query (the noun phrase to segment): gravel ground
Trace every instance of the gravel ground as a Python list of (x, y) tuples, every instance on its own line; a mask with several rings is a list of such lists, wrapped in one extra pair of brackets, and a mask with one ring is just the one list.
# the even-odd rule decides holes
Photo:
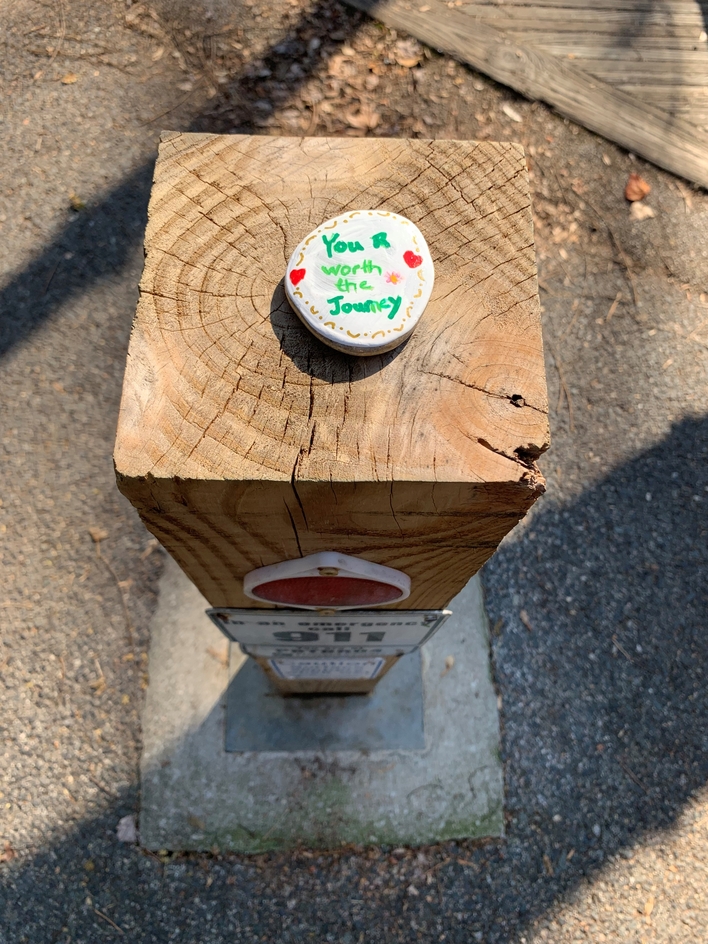
[[(2, 745), (0, 749), (0, 942), (186, 941), (499, 942), (575, 941), (696, 942), (708, 926), (708, 706), (705, 686), (708, 504), (708, 197), (476, 73), (336, 3), (160, 3), (156, 5), (18, 0), (0, 11), (3, 161), (0, 170), (1, 319), (0, 516)], [(259, 856), (148, 854), (115, 838), (119, 818), (139, 811), (137, 768), (148, 621), (155, 605), (162, 555), (114, 487), (111, 454), (126, 349), (141, 264), (141, 238), (158, 131), (162, 129), (512, 139), (526, 145), (532, 175), (554, 444), (542, 462), (549, 492), (485, 569), (506, 766), (508, 836), (504, 841), (447, 843), (421, 850), (372, 848)], [(631, 170), (648, 180), (653, 218), (633, 221), (622, 193)]]

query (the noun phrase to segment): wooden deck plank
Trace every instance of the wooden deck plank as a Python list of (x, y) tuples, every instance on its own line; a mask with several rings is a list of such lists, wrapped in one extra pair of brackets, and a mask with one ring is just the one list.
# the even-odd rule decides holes
[[(423, 41), (466, 62), (530, 98), (543, 100), (568, 117), (671, 171), (708, 187), (708, 132), (692, 122), (625, 91), (591, 74), (587, 63), (556, 56), (527, 41), (517, 41), (478, 16), (471, 21), (469, 9), (449, 8), (438, 0), (427, 0), (422, 8), (402, 0), (346, 0), (351, 5), (363, 10), (387, 24), (412, 34)], [(564, 0), (555, 4), (559, 17), (575, 15), (579, 7), (597, 9), (599, 19), (605, 16), (604, 11), (621, 5), (611, 0)], [(701, 9), (691, 0), (676, 0), (671, 6), (656, 4), (657, 11), (688, 17)], [(620, 63), (616, 73), (609, 59), (596, 66), (612, 73), (617, 82), (637, 82), (636, 73)], [(673, 87), (668, 81), (671, 71), (662, 67), (639, 74), (653, 85)], [(692, 68), (678, 89), (699, 87), (692, 75), (696, 70)], [(531, 7), (552, 6), (551, 0), (536, 1)], [(633, 10), (651, 9), (648, 4), (642, 2), (632, 5)], [(508, 2), (503, 5), (509, 11), (514, 5)]]
[[(497, 0), (472, 0), (472, 2), (464, 3), (457, 9), (473, 7), (485, 7), (491, 10), (512, 9), (539, 9), (543, 8), (560, 10), (585, 11), (589, 9), (605, 12), (628, 12), (634, 14), (645, 14), (679, 16), (686, 18), (700, 16), (700, 9), (696, 4), (696, 0), (507, 0), (502, 4)], [(416, 8), (420, 5), (410, 1), (407, 5), (412, 8)]]
[(499, 8), (488, 8), (473, 4), (458, 9), (466, 15), (480, 19), (500, 29), (532, 29), (541, 24), (554, 26), (559, 30), (591, 29), (610, 33), (624, 27), (630, 35), (640, 35), (646, 30), (656, 31), (669, 29), (687, 37), (697, 40), (703, 27), (702, 19), (699, 13), (695, 15), (676, 14), (653, 11), (642, 14), (636, 11), (586, 9), (580, 10), (542, 7), (538, 8), (526, 7), (512, 9), (506, 6)]
[(649, 64), (603, 58), (577, 57), (578, 68), (610, 85), (618, 85), (631, 82), (638, 85), (651, 82), (654, 86), (677, 87), (692, 89), (705, 89), (708, 84), (708, 62), (686, 64), (682, 62), (670, 63), (656, 63), (655, 69)]
[(557, 34), (544, 30), (532, 32), (524, 31), (507, 31), (505, 35), (514, 42), (532, 45), (554, 55), (565, 57), (604, 60), (628, 63), (628, 67), (635, 65), (659, 68), (671, 65), (684, 68), (705, 68), (708, 64), (708, 46), (701, 44), (702, 48), (697, 49), (693, 46), (679, 42), (668, 44), (669, 40), (665, 36), (661, 44), (657, 41), (633, 45), (612, 44), (608, 35), (594, 35), (587, 33), (581, 36)]
[(623, 19), (615, 19), (611, 22), (598, 21), (598, 17), (576, 17), (567, 12), (570, 20), (559, 27), (554, 26), (553, 17), (536, 18), (508, 17), (498, 23), (493, 17), (485, 18), (478, 13), (474, 15), (466, 14), (474, 21), (479, 21), (517, 37), (526, 37), (529, 42), (561, 40), (583, 44), (602, 42), (618, 48), (654, 48), (677, 49), (699, 53), (708, 49), (708, 44), (698, 39), (702, 31), (695, 27), (653, 24), (643, 24), (641, 31), (637, 31), (637, 24)]
[(690, 103), (699, 108), (708, 106), (708, 88), (684, 88), (680, 90), (660, 84), (635, 83), (631, 80), (618, 86), (621, 90), (634, 95), (640, 95), (648, 100), (652, 100), (667, 106), (674, 102), (679, 103), (683, 101)]
[[(624, 27), (633, 35), (640, 35), (645, 31), (669, 30), (696, 40), (706, 25), (696, 0), (691, 0), (692, 9), (683, 11), (673, 8), (660, 8), (642, 9), (635, 6), (629, 9), (621, 9), (616, 6), (605, 8), (599, 6), (599, 0), (592, 0), (592, 7), (585, 3), (580, 7), (566, 6), (514, 6), (506, 3), (502, 6), (488, 6), (478, 3), (469, 3), (455, 9), (474, 18), (478, 18), (501, 29), (528, 28), (545, 23), (560, 29), (591, 28), (603, 31), (611, 31)], [(401, 0), (414, 10), (419, 6), (410, 0)]]
[(589, 56), (599, 58), (606, 56), (613, 59), (626, 59), (630, 62), (685, 62), (708, 63), (708, 46), (704, 42), (697, 47), (696, 43), (673, 37), (644, 37), (642, 41), (624, 44), (618, 40), (613, 42), (612, 34), (594, 34), (589, 31), (582, 33), (562, 33), (545, 29), (532, 31), (506, 31), (507, 36), (517, 42), (527, 42), (531, 45), (536, 45), (554, 54), (565, 55), (571, 53), (577, 56)]
[[(641, 95), (643, 101), (668, 111), (672, 114), (684, 117), (692, 123), (700, 127), (708, 127), (708, 95), (703, 94), (703, 90), (669, 89), (665, 87), (657, 88), (648, 88), (644, 85), (634, 86), (629, 84), (619, 86), (620, 90), (630, 95), (637, 96)], [(702, 94), (689, 95), (691, 91)]]

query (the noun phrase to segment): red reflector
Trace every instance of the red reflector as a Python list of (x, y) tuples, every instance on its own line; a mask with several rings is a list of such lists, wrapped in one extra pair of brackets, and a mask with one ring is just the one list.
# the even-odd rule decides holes
[(403, 592), (399, 587), (373, 580), (341, 576), (305, 576), (279, 579), (266, 582), (254, 587), (252, 592), (259, 598), (274, 603), (318, 607), (367, 606), (393, 602), (402, 598)]

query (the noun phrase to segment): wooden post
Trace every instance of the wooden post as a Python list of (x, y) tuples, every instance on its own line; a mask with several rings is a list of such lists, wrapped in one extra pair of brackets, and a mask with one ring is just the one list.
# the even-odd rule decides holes
[[(259, 607), (242, 592), (242, 579), (251, 569), (321, 551), (337, 551), (403, 570), (413, 581), (410, 598), (387, 609), (441, 608), (449, 603), (545, 489), (535, 461), (549, 444), (548, 412), (527, 172), (522, 146), (487, 142), (306, 138), (170, 133), (163, 135), (150, 203), (145, 266), (127, 362), (115, 452), (117, 483), (150, 529), (214, 607)], [(288, 306), (282, 280), (290, 254), (303, 236), (334, 214), (364, 207), (392, 210), (415, 222), (425, 236), (435, 264), (434, 292), (413, 336), (402, 347), (381, 356), (356, 359), (326, 347), (308, 332)]]

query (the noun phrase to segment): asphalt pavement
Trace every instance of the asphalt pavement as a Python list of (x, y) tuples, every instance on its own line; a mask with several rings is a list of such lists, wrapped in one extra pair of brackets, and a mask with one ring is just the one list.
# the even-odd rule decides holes
[[(5, 152), (0, 167), (0, 628), (0, 941), (73, 944), (123, 938), (138, 942), (308, 941), (373, 942), (699, 941), (708, 925), (708, 708), (705, 679), (708, 548), (708, 199), (705, 194), (448, 59), (334, 2), (133, 4), (16, 0), (3, 9), (0, 124)], [(507, 837), (489, 843), (450, 842), (420, 849), (355, 848), (258, 856), (149, 854), (115, 836), (120, 818), (140, 812), (138, 766), (149, 620), (155, 606), (163, 555), (115, 487), (111, 457), (126, 351), (142, 262), (142, 234), (159, 129), (254, 133), (405, 135), (519, 140), (527, 147), (531, 173), (554, 443), (540, 462), (549, 490), (483, 571), (503, 729)], [(632, 218), (623, 190), (632, 171), (650, 183), (646, 219)]]

